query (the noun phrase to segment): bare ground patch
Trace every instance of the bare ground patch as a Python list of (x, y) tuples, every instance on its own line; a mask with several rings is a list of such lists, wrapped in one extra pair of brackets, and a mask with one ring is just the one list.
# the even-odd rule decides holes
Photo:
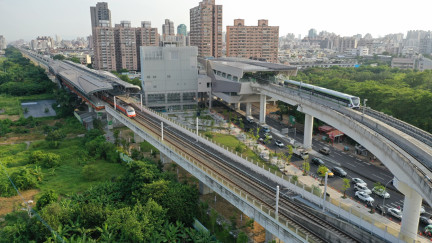
[[(0, 217), (1, 217), (7, 214), (24, 207), (22, 204), (23, 203), (22, 199), (18, 194), (17, 196), (9, 197), (0, 197)], [(33, 199), (34, 203), (29, 205), (33, 206), (37, 205), (33, 198), (39, 193), (39, 189), (31, 189), (33, 190), (29, 190), (21, 192), (21, 194), (24, 198), (26, 201), (31, 200)]]

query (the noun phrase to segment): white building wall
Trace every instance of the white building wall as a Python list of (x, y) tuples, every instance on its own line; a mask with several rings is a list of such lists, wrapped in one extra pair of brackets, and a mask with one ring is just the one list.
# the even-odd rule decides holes
[(198, 51), (197, 47), (164, 47), (142, 46), (141, 48), (141, 78), (143, 82), (143, 88), (144, 92), (192, 91), (197, 91), (198, 70), (197, 65), (197, 59)]

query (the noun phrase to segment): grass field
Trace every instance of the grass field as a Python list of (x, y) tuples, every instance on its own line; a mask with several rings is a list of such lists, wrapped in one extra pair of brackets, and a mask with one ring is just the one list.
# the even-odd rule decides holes
[(0, 115), (2, 115), (1, 119), (9, 118), (6, 116), (21, 116), (23, 115), (23, 111), (21, 105), (22, 102), (39, 100), (48, 99), (52, 99), (54, 98), (52, 94), (46, 94), (27, 96), (19, 97), (2, 94), (0, 96), (0, 110), (4, 110), (4, 113)]
[[(236, 137), (232, 135), (220, 134), (215, 134), (214, 132), (212, 139), (218, 143), (222, 144), (225, 146), (229, 147), (234, 150), (239, 143), (241, 143)], [(251, 149), (247, 148), (247, 146), (243, 145), (245, 149), (243, 149), (245, 150), (241, 153), (244, 158), (246, 156), (249, 160), (251, 159), (255, 161), (264, 162), (258, 155), (254, 153)]]

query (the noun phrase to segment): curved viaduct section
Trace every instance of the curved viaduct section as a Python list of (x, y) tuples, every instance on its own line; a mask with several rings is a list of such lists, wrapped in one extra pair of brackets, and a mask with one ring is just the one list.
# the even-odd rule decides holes
[[(291, 89), (268, 85), (262, 85), (254, 83), (250, 86), (262, 95), (266, 95), (292, 105), (298, 105), (298, 110), (306, 114), (319, 119), (333, 126), (346, 134), (361, 144), (375, 155), (394, 175), (396, 179), (393, 183), (405, 196), (401, 233), (412, 238), (416, 236), (418, 227), (421, 202), (421, 196), (432, 206), (432, 184), (429, 178), (432, 178), (432, 173), (415, 158), (403, 149), (376, 131), (372, 130), (369, 126), (374, 123), (376, 128), (380, 127), (386, 133), (393, 133), (392, 136), (403, 142), (403, 145), (415, 147), (420, 153), (423, 159), (432, 161), (430, 152), (431, 148), (404, 134), (394, 129), (379, 121), (367, 116), (363, 116), (358, 112), (350, 110), (350, 116), (343, 114), (332, 107), (324, 105), (312, 100), (308, 95), (299, 95), (299, 93)], [(359, 123), (358, 119), (364, 120)]]

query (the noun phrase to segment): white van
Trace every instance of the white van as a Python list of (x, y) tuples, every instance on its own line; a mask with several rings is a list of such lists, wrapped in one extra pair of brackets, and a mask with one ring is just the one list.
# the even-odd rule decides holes
[(253, 123), (254, 122), (254, 118), (251, 116), (247, 116), (246, 119), (248, 122)]

